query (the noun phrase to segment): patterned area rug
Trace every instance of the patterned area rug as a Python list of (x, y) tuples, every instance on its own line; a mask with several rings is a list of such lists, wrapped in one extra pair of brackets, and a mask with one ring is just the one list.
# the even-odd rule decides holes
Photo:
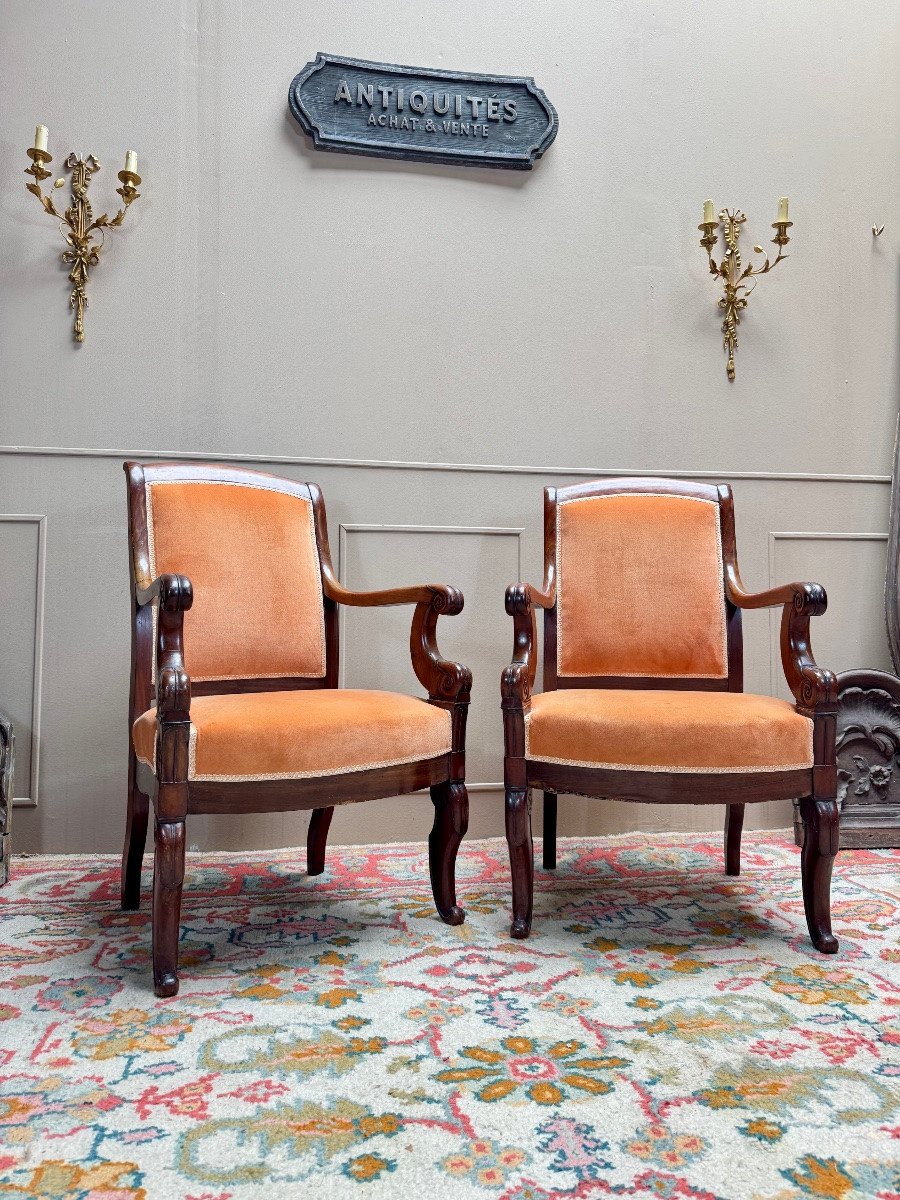
[(246, 1200), (274, 1197), (502, 1198), (509, 1200), (602, 1197), (879, 1200), (900, 1198), (900, 966), (897, 852), (842, 852), (837, 861), (833, 896), (839, 955), (823, 958), (807, 942), (795, 848), (781, 833), (746, 835), (741, 879), (724, 877), (719, 836), (669, 835), (562, 841), (558, 871), (537, 873), (535, 933), (525, 944), (508, 940), (509, 879), (504, 842), (464, 843), (458, 874), (466, 925), (448, 929), (434, 914), (421, 845), (331, 849), (327, 874), (307, 880), (301, 851), (249, 852), (237, 867), (230, 856), (190, 856), (182, 918), (182, 985), (177, 998), (158, 1002), (150, 990), (148, 913), (118, 911), (118, 862), (108, 857), (16, 859), (13, 882), (0, 897), (0, 1196), (108, 1200)]

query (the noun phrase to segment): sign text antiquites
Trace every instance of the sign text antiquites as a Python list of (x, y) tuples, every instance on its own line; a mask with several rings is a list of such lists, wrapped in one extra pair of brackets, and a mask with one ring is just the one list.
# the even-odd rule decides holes
[(555, 138), (559, 120), (553, 107), (531, 78), (453, 73), (349, 59), (320, 53), (292, 81), (289, 97), (292, 112), (317, 149), (375, 156), (529, 170)]

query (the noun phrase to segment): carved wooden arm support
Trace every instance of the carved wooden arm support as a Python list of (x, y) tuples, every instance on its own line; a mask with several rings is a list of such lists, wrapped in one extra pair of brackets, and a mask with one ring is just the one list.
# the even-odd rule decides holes
[(813, 656), (810, 643), (810, 617), (825, 613), (827, 605), (826, 592), (820, 584), (807, 582), (786, 584), (760, 593), (745, 592), (736, 568), (730, 567), (726, 572), (726, 598), (737, 607), (747, 609), (783, 606), (781, 629), (781, 652), (784, 675), (796, 701), (797, 708), (811, 715), (815, 712), (824, 713), (835, 711), (837, 702), (837, 681), (834, 673), (818, 666)]
[(536, 605), (547, 610), (555, 605), (555, 587), (551, 586), (547, 591), (542, 592), (527, 583), (516, 583), (507, 588), (505, 602), (506, 611), (514, 619), (514, 647), (512, 660), (501, 676), (502, 708), (528, 708), (537, 670)]
[(463, 610), (464, 598), (461, 591), (448, 585), (431, 584), (422, 586), (367, 592), (350, 591), (323, 572), (324, 594), (335, 602), (357, 607), (383, 607), (415, 603), (410, 636), (410, 650), (413, 669), (417, 678), (428, 693), (431, 700), (468, 704), (473, 674), (467, 666), (444, 659), (441, 655), (436, 640), (436, 625), (439, 615), (458, 615)]
[(175, 574), (162, 574), (146, 588), (136, 588), (136, 602), (142, 607), (158, 599), (156, 681), (157, 720), (169, 722), (189, 720), (190, 698), (190, 679), (185, 669), (183, 643), (183, 625), (184, 613), (191, 608), (193, 601), (192, 585), (187, 577)]

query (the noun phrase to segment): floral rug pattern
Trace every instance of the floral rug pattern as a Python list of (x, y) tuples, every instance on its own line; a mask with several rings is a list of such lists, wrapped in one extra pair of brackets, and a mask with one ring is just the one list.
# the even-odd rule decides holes
[(557, 872), (536, 871), (535, 930), (527, 943), (509, 940), (509, 870), (503, 841), (464, 842), (458, 865), (458, 893), (468, 915), (462, 927), (444, 927), (432, 906), (422, 845), (330, 848), (325, 876), (306, 878), (302, 851), (251, 852), (235, 867), (232, 856), (189, 855), (182, 917), (181, 992), (169, 1001), (153, 997), (149, 967), (149, 869), (141, 912), (124, 914), (118, 907), (118, 862), (110, 856), (16, 858), (12, 883), (0, 892), (0, 1200), (252, 1200), (284, 1197), (547, 1200), (619, 1197), (709, 1200), (900, 1200), (900, 853), (887, 851), (841, 852), (834, 871), (833, 908), (839, 954), (820, 957), (808, 943), (799, 884), (799, 855), (784, 833), (746, 834), (741, 878), (723, 875), (720, 835), (649, 835), (561, 841)]

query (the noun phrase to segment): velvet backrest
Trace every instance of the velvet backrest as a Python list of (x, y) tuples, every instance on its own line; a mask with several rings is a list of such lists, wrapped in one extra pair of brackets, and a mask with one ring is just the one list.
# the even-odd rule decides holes
[(240, 683), (250, 686), (315, 685), (327, 677), (326, 622), (313, 493), (308, 485), (257, 472), (195, 464), (128, 465), (133, 571), (137, 586), (144, 587), (162, 573), (187, 575), (193, 587), (193, 603), (184, 620), (185, 665), (193, 685), (204, 691), (228, 690)]
[(545, 535), (549, 569), (556, 581), (556, 602), (546, 621), (545, 687), (590, 686), (602, 680), (617, 686), (669, 686), (740, 690), (740, 616), (725, 602), (724, 557), (733, 553), (733, 514), (729, 489), (682, 481), (624, 478), (547, 490)]

